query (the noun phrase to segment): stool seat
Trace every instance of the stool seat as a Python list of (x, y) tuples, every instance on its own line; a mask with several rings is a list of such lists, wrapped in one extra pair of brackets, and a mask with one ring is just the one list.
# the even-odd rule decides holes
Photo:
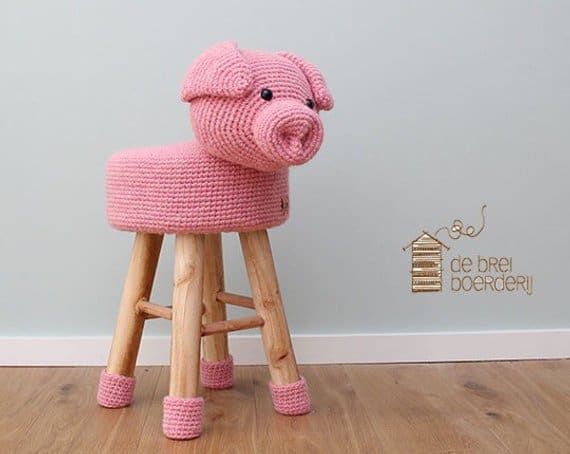
[(121, 230), (150, 233), (198, 233), (241, 232), (265, 229), (282, 224), (288, 217), (288, 169), (275, 172), (262, 172), (226, 161), (210, 155), (196, 141), (179, 144), (121, 151), (111, 156), (107, 163), (106, 178), (108, 222), (114, 227)]

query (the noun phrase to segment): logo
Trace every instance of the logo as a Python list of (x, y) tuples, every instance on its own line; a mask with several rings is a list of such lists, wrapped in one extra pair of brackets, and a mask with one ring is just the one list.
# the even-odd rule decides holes
[[(444, 226), (439, 228), (432, 234), (425, 230), (416, 238), (403, 248), (404, 251), (411, 249), (411, 289), (412, 293), (435, 292), (442, 292), (444, 285), (443, 275), (444, 267), (443, 255), (452, 249), (437, 237), (443, 232), (447, 237), (444, 241), (454, 241), (463, 238), (472, 239), (478, 237), (486, 227), (485, 210), (487, 206), (483, 205), (481, 209), (481, 226), (477, 229), (472, 225), (465, 227), (463, 221), (455, 218), (450, 227)], [(514, 275), (513, 257), (476, 255), (471, 257), (466, 257), (459, 255), (451, 258), (449, 270), (450, 275), (449, 288), (452, 292), (523, 292), (530, 296), (533, 292), (533, 275)]]
[(443, 248), (449, 250), (450, 248), (436, 238), (424, 230), (421, 235), (404, 247), (403, 250), (408, 249), (411, 245), (411, 257), (412, 261), (411, 278), (411, 288), (412, 292), (438, 292), (442, 291), (442, 262)]

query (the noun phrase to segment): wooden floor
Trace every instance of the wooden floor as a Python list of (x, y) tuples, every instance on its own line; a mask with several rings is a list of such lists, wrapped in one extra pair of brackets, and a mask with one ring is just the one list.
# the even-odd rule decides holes
[(100, 368), (0, 368), (0, 453), (25, 452), (76, 453), (190, 453), (281, 453), (450, 453), (454, 452), (509, 453), (570, 453), (570, 360), (416, 365), (358, 365), (302, 366), (301, 371), (308, 381), (312, 394), (314, 410), (303, 417), (287, 417), (273, 413), (266, 383), (269, 376), (265, 367), (237, 367), (235, 388), (224, 391), (202, 391), (206, 400), (205, 426), (200, 439), (184, 442), (166, 440), (161, 433), (162, 399), (168, 388), (168, 368), (154, 367), (138, 368), (135, 401), (131, 407), (117, 410), (102, 409), (96, 405), (95, 396)]

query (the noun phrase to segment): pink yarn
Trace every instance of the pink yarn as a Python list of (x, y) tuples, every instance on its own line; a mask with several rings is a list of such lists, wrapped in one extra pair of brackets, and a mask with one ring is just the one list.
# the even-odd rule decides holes
[(189, 101), (197, 97), (204, 96), (241, 98), (251, 91), (254, 80), (252, 72), (235, 43), (228, 41), (211, 47), (196, 59), (189, 70), (183, 84), (181, 95), (182, 100)]
[(294, 54), (287, 52), (278, 52), (278, 54), (290, 60), (299, 67), (310, 83), (315, 99), (316, 104), (318, 109), (330, 111), (334, 105), (334, 100), (327, 86), (326, 81), (317, 67)]
[[(301, 164), (311, 159), (318, 150), (322, 142), (323, 130), (317, 111), (332, 109), (333, 101), (322, 76), (316, 67), (291, 54), (277, 54), (258, 51), (240, 51), (234, 42), (226, 42), (208, 49), (190, 68), (182, 88), (182, 100), (192, 101), (191, 116), (196, 136), (211, 154), (238, 164), (264, 171), (273, 171), (288, 166)], [(263, 89), (270, 89), (273, 95), (269, 101), (259, 95)], [(309, 99), (314, 105), (314, 109), (307, 106)]]
[(311, 406), (307, 383), (302, 376), (298, 381), (289, 384), (279, 385), (269, 382), (269, 387), (271, 392), (274, 409), (279, 413), (286, 415), (300, 415), (308, 413), (311, 409)]
[(230, 356), (220, 361), (206, 361), (202, 357), (200, 367), (200, 377), (202, 385), (207, 388), (216, 389), (226, 389), (233, 386), (233, 358), (230, 354)]
[(318, 151), (323, 139), (323, 128), (317, 111), (332, 109), (333, 101), (322, 75), (315, 66), (292, 54), (239, 50), (234, 42), (225, 42), (212, 47), (199, 57), (190, 68), (183, 84), (182, 100), (192, 102), (191, 119), (197, 141), (183, 144), (123, 151), (112, 156), (107, 164), (107, 214), (111, 225), (122, 230), (156, 233), (209, 233), (266, 229), (283, 223), (288, 217), (288, 166), (305, 163)]
[(101, 373), (98, 389), (97, 398), (98, 404), (104, 407), (111, 408), (118, 408), (130, 405), (133, 395), (136, 379), (133, 377), (129, 377), (113, 374), (109, 374), (104, 369)]
[(265, 108), (257, 115), (252, 128), (255, 141), (266, 157), (270, 159), (274, 164), (270, 169), (302, 164), (312, 158), (319, 148), (323, 139), (323, 129), (320, 121), (315, 122), (314, 118), (316, 114), (311, 110), (292, 100), (284, 100), (272, 103)]
[(163, 402), (163, 432), (166, 437), (178, 440), (183, 440), (195, 438), (200, 435), (202, 427), (202, 419), (204, 404), (203, 397), (185, 398), (166, 396)]
[(230, 163), (207, 154), (199, 144), (194, 142), (153, 148), (128, 150), (113, 155), (107, 162), (107, 214), (109, 223), (117, 229), (131, 231), (142, 231), (150, 233), (210, 233), (226, 231), (245, 231), (269, 228), (283, 223), (288, 218), (288, 170), (284, 169), (273, 173), (263, 172)]

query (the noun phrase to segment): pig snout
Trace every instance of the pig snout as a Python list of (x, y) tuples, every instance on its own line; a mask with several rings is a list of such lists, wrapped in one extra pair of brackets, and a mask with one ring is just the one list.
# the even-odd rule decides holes
[(265, 155), (279, 167), (303, 164), (312, 158), (318, 150), (323, 140), (323, 126), (316, 112), (298, 101), (288, 100), (274, 100), (260, 111), (255, 118), (253, 126), (254, 137), (258, 146)]

